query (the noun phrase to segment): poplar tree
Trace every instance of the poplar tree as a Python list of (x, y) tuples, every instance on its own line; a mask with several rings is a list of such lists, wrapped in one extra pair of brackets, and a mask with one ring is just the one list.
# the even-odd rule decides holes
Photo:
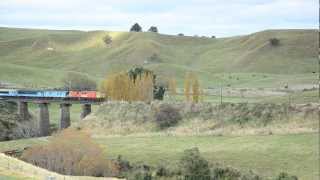
[(189, 73), (187, 73), (185, 77), (184, 86), (184, 93), (186, 100), (186, 101), (190, 101), (190, 97), (191, 83), (191, 74)]

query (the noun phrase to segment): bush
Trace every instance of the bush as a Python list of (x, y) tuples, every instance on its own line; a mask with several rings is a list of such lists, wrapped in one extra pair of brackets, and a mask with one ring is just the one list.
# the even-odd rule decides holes
[(105, 159), (105, 155), (100, 147), (92, 141), (89, 135), (84, 134), (79, 131), (75, 130), (65, 130), (60, 133), (52, 137), (49, 143), (45, 145), (40, 145), (34, 146), (28, 149), (24, 152), (22, 156), (22, 160), (43, 168), (59, 173), (66, 175), (89, 176), (94, 176), (98, 177), (105, 176), (116, 176), (119, 172), (119, 168), (116, 163), (114, 163)]
[(269, 39), (270, 44), (273, 46), (278, 46), (280, 44), (280, 40), (276, 38), (273, 38)]
[(141, 32), (142, 31), (142, 27), (137, 23), (135, 23), (130, 29), (131, 32)]
[(149, 62), (153, 62), (157, 63), (162, 62), (162, 61), (158, 55), (157, 53), (153, 53), (148, 59)]
[(228, 168), (214, 168), (212, 174), (213, 179), (239, 179), (241, 177), (241, 173), (234, 169)]
[(71, 72), (73, 73), (68, 73), (67, 76), (62, 79), (63, 87), (63, 89), (68, 90), (96, 90), (96, 88), (97, 86), (95, 81), (91, 79), (88, 76), (78, 73)]
[(178, 36), (184, 36), (184, 34), (183, 33), (179, 33)]
[(178, 109), (175, 108), (168, 104), (162, 104), (156, 112), (155, 115), (156, 124), (157, 123), (160, 129), (163, 129), (176, 125), (182, 118), (180, 114)]
[(283, 173), (281, 173), (274, 179), (277, 180), (298, 180), (298, 179), (296, 176), (292, 176), (287, 173), (281, 172)]
[(112, 42), (112, 37), (110, 35), (106, 35), (103, 39), (104, 43), (107, 45), (111, 44)]
[(182, 175), (189, 179), (210, 179), (210, 172), (209, 165), (208, 161), (201, 156), (199, 151), (198, 148), (191, 148), (193, 149), (189, 149), (185, 150), (179, 164), (180, 164), (181, 170)]

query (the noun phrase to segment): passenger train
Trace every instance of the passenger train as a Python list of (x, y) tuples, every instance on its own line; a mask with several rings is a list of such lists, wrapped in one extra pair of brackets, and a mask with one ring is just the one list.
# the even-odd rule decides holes
[(96, 99), (103, 98), (103, 97), (99, 92), (95, 91), (66, 91), (46, 90), (29, 90), (9, 89), (0, 89), (0, 97), (22, 98), (34, 98), (53, 99), (62, 99), (66, 100), (71, 99), (69, 100), (78, 99)]

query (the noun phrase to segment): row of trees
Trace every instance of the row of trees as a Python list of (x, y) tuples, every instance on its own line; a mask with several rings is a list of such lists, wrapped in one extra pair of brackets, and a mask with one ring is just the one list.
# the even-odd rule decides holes
[[(130, 29), (131, 32), (142, 32), (142, 27), (137, 23), (135, 23)], [(155, 26), (151, 26), (148, 31), (151, 32), (159, 33), (158, 32), (158, 28)]]
[[(197, 75), (194, 73), (187, 73), (185, 77), (184, 84), (184, 94), (186, 101), (190, 102), (191, 101), (195, 103), (197, 103), (200, 101), (202, 93)], [(176, 96), (177, 94), (177, 87), (176, 80), (173, 78), (172, 78), (168, 80), (168, 89), (171, 97), (172, 96)]]
[[(135, 24), (131, 26), (130, 31), (131, 32), (142, 32), (143, 30), (141, 26), (137, 23), (135, 23)], [(155, 26), (151, 26), (148, 30), (148, 32), (153, 32), (158, 33), (158, 28)], [(184, 34), (182, 33), (180, 33), (176, 35), (180, 36), (184, 36)], [(215, 36), (210, 36), (212, 37), (211, 38), (215, 39), (217, 37)], [(202, 36), (204, 38), (210, 38), (210, 37)], [(194, 35), (194, 37), (199, 37), (198, 35)]]
[[(166, 83), (166, 85), (158, 83), (156, 83), (156, 75), (151, 71), (147, 69), (141, 67), (137, 67), (132, 69), (127, 72), (122, 72), (110, 75), (105, 78), (102, 82), (100, 86), (99, 91), (111, 100), (136, 101), (142, 101), (149, 102), (155, 99), (162, 100), (164, 96), (166, 89), (169, 91), (169, 95), (173, 97), (177, 95), (177, 81), (173, 78), (169, 79)], [(78, 73), (72, 73), (67, 74), (63, 80), (63, 89), (68, 90), (96, 90), (97, 88), (96, 82), (85, 75)], [(195, 73), (187, 73), (185, 77), (184, 86), (184, 94), (186, 101), (191, 101), (197, 104), (200, 100), (201, 94), (200, 86), (198, 78)]]

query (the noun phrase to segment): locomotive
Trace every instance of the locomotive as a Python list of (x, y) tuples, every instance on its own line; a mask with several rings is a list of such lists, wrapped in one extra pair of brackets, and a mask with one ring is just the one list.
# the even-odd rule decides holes
[(61, 99), (65, 100), (82, 99), (90, 99), (90, 100), (103, 98), (103, 97), (99, 92), (95, 91), (66, 91), (46, 90), (29, 90), (9, 89), (0, 89), (0, 97), (22, 98), (33, 98), (54, 99)]

